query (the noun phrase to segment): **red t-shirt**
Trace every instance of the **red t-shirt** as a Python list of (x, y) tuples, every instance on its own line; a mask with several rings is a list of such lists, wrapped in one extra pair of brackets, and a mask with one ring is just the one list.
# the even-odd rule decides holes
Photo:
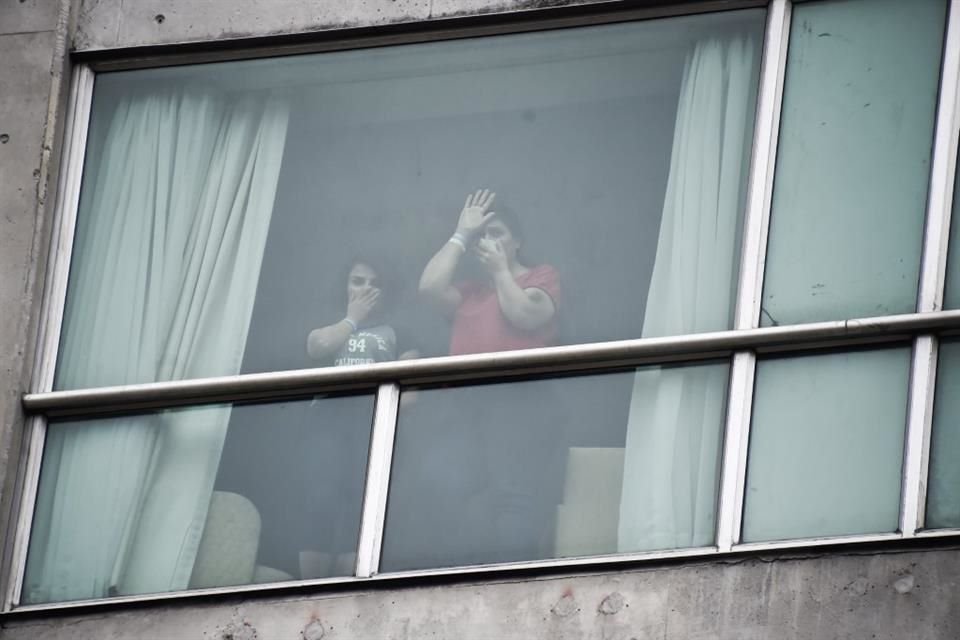
[[(556, 343), (558, 332), (556, 314), (544, 326), (532, 331), (526, 331), (513, 327), (501, 312), (495, 288), (490, 282), (468, 281), (455, 285), (462, 295), (462, 301), (456, 311), (453, 319), (450, 343), (450, 355), (492, 352), (550, 346)], [(519, 286), (524, 289), (533, 288), (541, 289), (551, 297), (556, 311), (560, 300), (560, 289), (557, 271), (551, 265), (538, 265), (516, 279)]]

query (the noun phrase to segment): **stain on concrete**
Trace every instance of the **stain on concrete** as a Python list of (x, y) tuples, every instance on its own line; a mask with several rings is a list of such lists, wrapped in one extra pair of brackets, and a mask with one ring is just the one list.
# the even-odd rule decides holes
[(616, 615), (625, 605), (625, 598), (618, 592), (613, 592), (604, 598), (599, 605), (598, 610), (601, 614), (608, 615)]
[(302, 633), (303, 640), (321, 640), (325, 635), (326, 631), (322, 623), (318, 620), (313, 620), (305, 627)]
[(896, 580), (893, 584), (893, 588), (898, 594), (905, 595), (913, 591), (916, 585), (915, 579), (913, 575), (908, 574)]
[(245, 621), (241, 623), (231, 623), (224, 628), (221, 634), (222, 640), (258, 640), (258, 634), (255, 628), (248, 622)]
[(559, 600), (552, 606), (551, 611), (554, 616), (563, 618), (571, 616), (577, 612), (579, 608), (571, 590), (568, 588)]

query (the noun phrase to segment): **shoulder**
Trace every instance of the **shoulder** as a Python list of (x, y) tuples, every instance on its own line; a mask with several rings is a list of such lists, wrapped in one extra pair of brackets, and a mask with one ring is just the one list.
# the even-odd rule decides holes
[(559, 274), (552, 265), (542, 264), (532, 268), (517, 279), (518, 283), (522, 288), (527, 289), (533, 288), (542, 290), (550, 297), (555, 305), (559, 304), (561, 293)]

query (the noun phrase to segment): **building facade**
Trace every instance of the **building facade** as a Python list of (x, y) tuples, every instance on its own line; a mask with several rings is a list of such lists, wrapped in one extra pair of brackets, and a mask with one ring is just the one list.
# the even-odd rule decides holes
[(953, 211), (960, 118), (960, 6), (949, 0), (678, 1), (370, 0), (335, 3), (186, 3), (19, 0), (0, 9), (0, 309), (0, 462), (4, 544), (0, 636), (14, 638), (756, 638), (952, 638), (960, 636), (958, 581), (960, 398), (960, 290)]

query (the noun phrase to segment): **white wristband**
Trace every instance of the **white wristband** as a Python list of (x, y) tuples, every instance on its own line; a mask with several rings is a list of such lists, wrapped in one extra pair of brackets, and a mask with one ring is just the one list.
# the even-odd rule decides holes
[(357, 331), (358, 327), (357, 323), (349, 317), (345, 317), (342, 322), (346, 322), (351, 327), (353, 332)]
[(452, 243), (459, 247), (462, 251), (466, 252), (466, 238), (461, 233), (457, 232), (447, 241)]

